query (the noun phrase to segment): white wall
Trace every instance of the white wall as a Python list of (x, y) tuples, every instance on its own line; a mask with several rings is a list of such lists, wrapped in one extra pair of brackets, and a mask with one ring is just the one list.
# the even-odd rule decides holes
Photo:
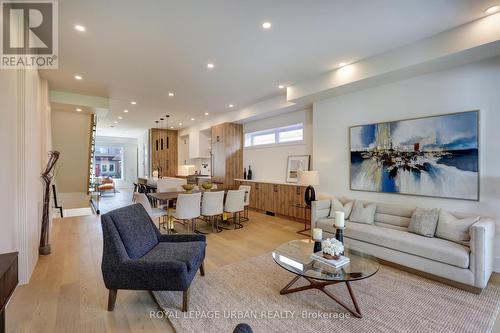
[[(60, 158), (56, 167), (56, 175), (57, 191), (61, 193), (87, 193), (89, 167), (90, 131), (91, 117), (89, 114), (65, 111), (52, 110), (52, 129), (53, 147), (60, 152)], [(62, 200), (64, 195), (61, 195)]]
[[(481, 213), (496, 218), (497, 228), (495, 262), (496, 271), (500, 271), (500, 134), (498, 128), (500, 124), (500, 57), (441, 72), (434, 73), (317, 102), (313, 106), (313, 114), (314, 168), (319, 171), (321, 180), (319, 191), (337, 195), (343, 195), (361, 199), (385, 202), (414, 204), (423, 207), (438, 207), (454, 211)], [(480, 109), (480, 202), (445, 199), (363, 192), (349, 190), (348, 126), (442, 114)]]
[(138, 139), (138, 177), (146, 177), (150, 175), (149, 167), (150, 159), (149, 155), (150, 153), (149, 144), (149, 130), (144, 130)]
[(254, 147), (244, 148), (243, 155), (243, 159), (244, 167), (248, 169), (248, 165), (251, 165), (253, 175), (253, 179), (259, 180), (280, 181), (286, 181), (286, 172), (288, 155), (312, 155), (312, 127), (311, 110), (302, 110), (284, 114), (277, 116), (246, 123), (242, 126), (245, 134), (251, 132), (301, 123), (304, 123), (304, 142), (299, 144), (285, 144), (266, 147)]
[(122, 161), (123, 168), (123, 172), (122, 179), (116, 181), (117, 188), (131, 188), (136, 181), (138, 176), (138, 139), (134, 138), (111, 137), (101, 136), (96, 136), (96, 145), (101, 146), (123, 148), (123, 163)]
[(42, 203), (42, 184), (40, 180), (40, 173), (45, 165), (47, 152), (50, 148), (50, 109), (48, 105), (48, 86), (46, 80), (40, 80), (37, 70), (1, 70), (0, 75), (0, 151), (2, 158), (2, 163), (0, 167), (0, 182), (2, 189), (0, 196), (0, 209), (2, 216), (0, 223), (0, 253), (19, 251), (19, 280), (21, 284), (28, 283), (38, 259), (38, 252)]

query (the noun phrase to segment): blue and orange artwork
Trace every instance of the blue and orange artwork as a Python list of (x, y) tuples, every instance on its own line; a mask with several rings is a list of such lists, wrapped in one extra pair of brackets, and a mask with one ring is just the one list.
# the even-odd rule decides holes
[(357, 190), (406, 194), (474, 200), (479, 200), (478, 139), (478, 111), (465, 112), (431, 117), (350, 127), (351, 180), (351, 190)]

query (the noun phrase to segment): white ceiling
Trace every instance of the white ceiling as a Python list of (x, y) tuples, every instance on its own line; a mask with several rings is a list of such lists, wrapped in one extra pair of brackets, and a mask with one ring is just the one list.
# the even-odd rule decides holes
[[(106, 97), (110, 98), (110, 111), (99, 121), (100, 134), (137, 136), (138, 131), (155, 126), (154, 121), (168, 113), (175, 128), (189, 126), (214, 114), (231, 111), (227, 104), (234, 104), (237, 109), (285, 92), (277, 88), (278, 84), (291, 84), (307, 79), (335, 68), (339, 62), (352, 62), (402, 46), (484, 16), (484, 9), (495, 4), (495, 0), (304, 0), (180, 0), (174, 1), (104, 0), (59, 0), (59, 70), (44, 70), (41, 74), (49, 80), (51, 89)], [(264, 31), (260, 25), (265, 21), (271, 21), (272, 29)], [(86, 33), (76, 32), (74, 24), (85, 25)], [(215, 63), (215, 69), (209, 71), (205, 65), (209, 62)], [(125, 118), (117, 125), (113, 124), (119, 115)], [(82, 75), (84, 79), (76, 82), (74, 74)], [(173, 98), (168, 96), (169, 91), (176, 93)], [(130, 105), (131, 100), (138, 101), (136, 106)]]

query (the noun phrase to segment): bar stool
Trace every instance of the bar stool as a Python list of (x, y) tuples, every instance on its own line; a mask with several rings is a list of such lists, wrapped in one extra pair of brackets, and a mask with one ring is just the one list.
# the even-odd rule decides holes
[(233, 214), (233, 219), (234, 229), (244, 227), (241, 223), (241, 214), (244, 210), (245, 192), (244, 190), (228, 190), (224, 210), (224, 212)]
[(248, 213), (249, 209), (250, 199), (251, 190), (251, 186), (247, 185), (240, 185), (239, 188), (239, 190), (243, 190), (245, 191), (244, 208), (244, 217), (242, 221), (249, 221)]
[(201, 211), (201, 215), (209, 220), (212, 226), (212, 232), (219, 232), (222, 230), (219, 228), (218, 221), (219, 217), (223, 218), (222, 217), (224, 210), (224, 191), (210, 192), (206, 191), (203, 195), (202, 200)]

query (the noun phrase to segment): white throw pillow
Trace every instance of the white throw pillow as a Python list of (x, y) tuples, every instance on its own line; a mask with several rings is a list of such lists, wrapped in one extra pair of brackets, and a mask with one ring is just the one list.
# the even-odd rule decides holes
[(441, 210), (439, 216), (438, 224), (435, 235), (436, 237), (449, 240), (460, 244), (469, 246), (470, 240), (469, 228), (481, 218), (478, 216), (460, 219), (455, 216), (447, 211)]
[(344, 204), (337, 199), (335, 199), (335, 198), (331, 200), (331, 204), (330, 213), (328, 218), (335, 218), (335, 213), (336, 211), (340, 211), (344, 212), (344, 220), (348, 220), (352, 210), (353, 206), (354, 200), (347, 202)]
[(354, 203), (352, 212), (349, 221), (354, 222), (369, 224), (373, 224), (376, 211), (376, 204), (374, 203), (364, 205), (362, 201), (356, 200)]
[(439, 214), (440, 210), (438, 208), (432, 209), (425, 209), (417, 207), (414, 211), (411, 217), (410, 222), (408, 226), (408, 232), (418, 234), (427, 237), (434, 237), (438, 221)]

